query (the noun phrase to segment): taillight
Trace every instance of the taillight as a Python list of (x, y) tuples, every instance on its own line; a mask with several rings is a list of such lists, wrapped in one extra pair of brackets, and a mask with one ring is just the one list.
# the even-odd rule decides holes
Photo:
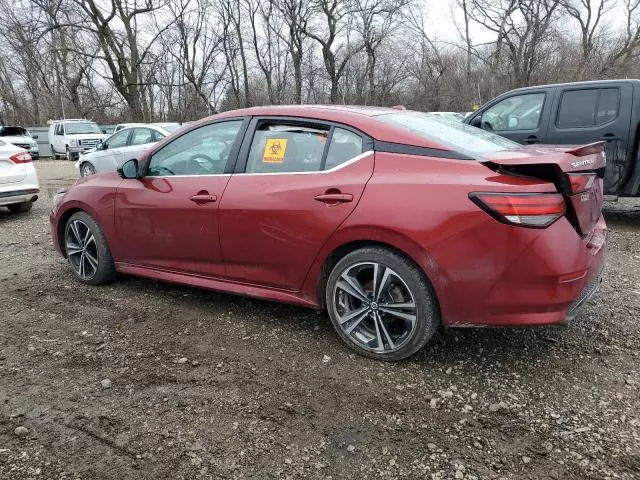
[(572, 174), (567, 174), (571, 185), (572, 194), (580, 193), (591, 189), (597, 177), (595, 173), (576, 173)]
[(525, 193), (521, 194), (513, 193), (474, 192), (469, 195), (470, 199), (491, 216), (502, 223), (534, 228), (546, 228), (565, 214), (565, 203), (562, 195), (557, 193)]
[(21, 152), (12, 155), (8, 158), (14, 163), (19, 164), (28, 163), (32, 161), (32, 158), (29, 153), (25, 152)]

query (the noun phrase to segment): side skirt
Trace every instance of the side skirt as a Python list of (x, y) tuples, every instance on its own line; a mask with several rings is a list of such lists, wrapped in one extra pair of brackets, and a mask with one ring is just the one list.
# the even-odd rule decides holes
[(297, 292), (286, 291), (213, 278), (181, 273), (136, 265), (116, 262), (115, 265), (116, 270), (121, 273), (148, 278), (220, 292), (233, 294), (267, 300), (298, 305), (310, 308), (318, 309), (321, 306), (311, 300), (299, 297)]

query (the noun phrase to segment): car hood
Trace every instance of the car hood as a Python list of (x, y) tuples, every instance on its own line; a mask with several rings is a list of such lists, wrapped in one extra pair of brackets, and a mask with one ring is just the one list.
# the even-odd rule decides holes
[(8, 143), (28, 143), (35, 142), (35, 141), (32, 137), (26, 136), (0, 136), (0, 140), (4, 141)]

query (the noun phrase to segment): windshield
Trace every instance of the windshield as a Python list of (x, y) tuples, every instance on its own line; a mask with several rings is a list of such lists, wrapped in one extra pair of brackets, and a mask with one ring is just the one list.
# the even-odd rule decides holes
[(408, 111), (378, 115), (375, 118), (386, 123), (409, 130), (443, 146), (475, 158), (485, 153), (511, 149), (519, 146), (519, 144), (500, 136), (466, 124), (445, 119), (438, 116), (426, 113)]
[(2, 127), (0, 130), (0, 136), (29, 136), (28, 132), (25, 128), (21, 127), (15, 127), (9, 126), (7, 127)]
[(75, 122), (71, 123), (66, 123), (64, 126), (66, 134), (100, 134), (102, 133), (97, 124), (88, 122)]

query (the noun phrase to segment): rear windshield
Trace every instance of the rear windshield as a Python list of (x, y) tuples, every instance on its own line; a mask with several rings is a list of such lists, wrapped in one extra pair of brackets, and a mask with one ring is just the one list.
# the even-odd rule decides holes
[(483, 153), (493, 152), (511, 149), (520, 146), (517, 143), (492, 133), (466, 124), (445, 119), (435, 115), (419, 112), (408, 111), (378, 115), (375, 118), (386, 123), (405, 129), (422, 136), (427, 139), (450, 149), (474, 158), (481, 157)]
[(2, 127), (0, 130), (0, 136), (27, 136), (29, 135), (26, 129), (22, 127), (15, 127), (9, 126), (7, 127)]

